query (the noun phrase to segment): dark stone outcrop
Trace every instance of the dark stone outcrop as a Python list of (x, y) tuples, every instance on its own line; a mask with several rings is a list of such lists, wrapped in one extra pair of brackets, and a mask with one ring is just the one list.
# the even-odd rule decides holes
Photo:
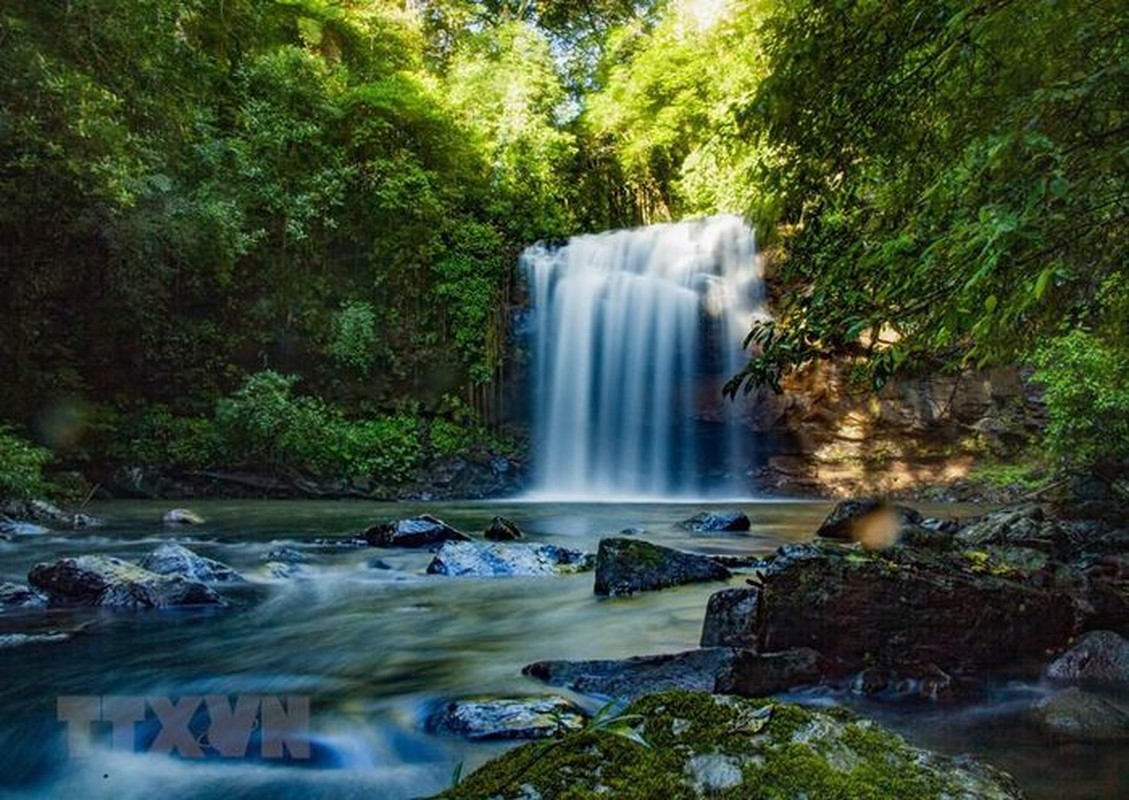
[(487, 540), (496, 541), (512, 541), (524, 538), (523, 534), (519, 527), (511, 521), (501, 516), (495, 516), (492, 520), (490, 526), (485, 530), (484, 535)]
[(672, 654), (641, 656), (620, 660), (556, 661), (540, 661), (526, 666), (522, 673), (552, 685), (565, 687), (580, 693), (612, 698), (623, 697), (636, 697), (651, 692), (675, 689), (702, 691), (714, 691), (719, 679), (725, 680), (737, 657), (738, 651), (731, 648), (707, 648)]
[(1047, 677), (1057, 681), (1075, 681), (1108, 683), (1129, 686), (1129, 640), (1112, 631), (1091, 631), (1086, 634), (1069, 650), (1059, 656), (1047, 667)]
[(447, 541), (472, 541), (470, 537), (431, 515), (424, 514), (414, 518), (381, 523), (365, 531), (364, 538), (370, 546), (383, 547), (421, 548), (435, 546)]
[(753, 697), (767, 696), (801, 686), (819, 683), (824, 673), (823, 657), (817, 652), (809, 648), (798, 648), (793, 650), (773, 653), (758, 653), (746, 650), (738, 651), (728, 670), (719, 674), (715, 688), (717, 692)]
[(710, 596), (707, 606), (700, 643), (702, 647), (712, 647), (723, 646), (756, 649), (757, 630), (756, 625), (759, 590), (755, 588), (735, 588), (723, 590)]
[(548, 575), (586, 571), (593, 569), (595, 557), (591, 554), (546, 544), (486, 544), (478, 542), (446, 542), (439, 550), (427, 568), (427, 573), (468, 577), (498, 577)]
[(884, 516), (892, 513), (894, 522), (902, 527), (911, 526), (920, 526), (924, 521), (923, 516), (913, 508), (899, 505), (892, 506), (879, 499), (842, 500), (834, 508), (817, 530), (816, 537), (847, 541), (853, 541), (860, 537), (861, 529), (873, 523), (878, 516)]
[(428, 732), (454, 734), (474, 741), (552, 738), (582, 728), (586, 718), (585, 712), (572, 702), (560, 697), (526, 697), (455, 700), (445, 703), (428, 715), (425, 725)]
[(624, 710), (614, 735), (586, 729), (568, 735), (548, 748), (534, 742), (509, 751), (483, 766), (441, 796), (450, 800), (613, 797), (617, 800), (706, 800), (710, 798), (896, 798), (900, 800), (939, 800), (943, 798), (977, 798), (981, 800), (1017, 800), (1023, 796), (1010, 776), (966, 757), (948, 757), (917, 748), (872, 722), (840, 709), (814, 709), (791, 704), (689, 692), (662, 692), (637, 699)]
[(757, 642), (764, 653), (808, 646), (819, 651), (841, 670), (852, 671), (871, 665), (901, 667), (932, 664), (945, 671), (975, 671), (1044, 657), (1046, 652), (1061, 649), (1083, 629), (1084, 609), (1073, 594), (1052, 584), (1044, 588), (977, 569), (980, 563), (957, 554), (945, 557), (898, 547), (876, 555), (837, 545), (789, 547), (763, 571), (757, 618)]
[(635, 539), (609, 538), (600, 541), (596, 562), (595, 593), (601, 595), (627, 595), (640, 591), (654, 590), (684, 584), (729, 579), (731, 572), (704, 556), (686, 553)]
[(201, 583), (189, 581), (179, 576), (160, 575), (117, 558), (93, 555), (62, 559), (52, 564), (37, 564), (29, 573), (29, 584), (47, 594), (51, 605), (101, 606), (119, 608), (156, 608), (191, 605), (217, 606), (225, 603), (213, 590)]
[(166, 543), (161, 545), (139, 561), (140, 567), (160, 575), (178, 575), (188, 580), (204, 583), (242, 583), (246, 579), (234, 569), (220, 562), (200, 556), (191, 550), (175, 543)]
[(720, 511), (701, 512), (688, 519), (678, 523), (678, 527), (698, 533), (721, 532), (737, 532), (748, 531), (751, 526), (750, 520), (744, 512), (737, 510), (718, 510)]
[(1047, 511), (1044, 506), (1027, 504), (1008, 508), (985, 516), (963, 527), (955, 536), (957, 545), (964, 547), (983, 547), (987, 545), (997, 545), (1035, 549), (1065, 557), (1071, 549), (1070, 538), (1065, 530)]
[(104, 524), (100, 519), (87, 514), (67, 512), (44, 500), (33, 499), (24, 501), (9, 500), (0, 507), (0, 513), (16, 521), (27, 521), (44, 524), (56, 528), (73, 529), (98, 527)]

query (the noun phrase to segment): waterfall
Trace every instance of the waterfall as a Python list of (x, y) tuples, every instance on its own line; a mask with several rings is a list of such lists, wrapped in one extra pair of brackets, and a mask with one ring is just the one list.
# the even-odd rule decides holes
[(741, 343), (755, 315), (763, 315), (763, 287), (752, 231), (738, 215), (723, 216), (575, 237), (562, 246), (535, 245), (523, 253), (522, 262), (530, 283), (533, 319), (535, 492), (570, 499), (682, 498), (740, 490), (732, 480), (748, 461), (735, 408), (720, 397), (720, 385), (743, 365)]

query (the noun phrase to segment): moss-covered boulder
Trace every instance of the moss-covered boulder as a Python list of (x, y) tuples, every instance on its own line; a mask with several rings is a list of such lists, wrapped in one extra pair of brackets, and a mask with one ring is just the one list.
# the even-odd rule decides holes
[(75, 558), (64, 558), (52, 564), (38, 564), (28, 573), (29, 584), (47, 595), (52, 606), (78, 605), (137, 609), (192, 605), (215, 606), (224, 605), (223, 599), (203, 583), (187, 580), (181, 576), (161, 575), (117, 558), (97, 555), (88, 555)]
[(599, 717), (585, 729), (554, 742), (523, 746), (494, 759), (442, 796), (448, 798), (540, 799), (610, 797), (620, 800), (678, 800), (694, 798), (894, 798), (910, 800), (929, 798), (1019, 798), (1023, 796), (1008, 775), (966, 758), (950, 758), (912, 747), (899, 737), (844, 710), (817, 710), (770, 701), (755, 701), (703, 693), (671, 692), (640, 697), (618, 718)]
[(601, 595), (629, 595), (635, 592), (653, 590), (685, 584), (729, 579), (731, 572), (707, 557), (683, 552), (638, 540), (623, 538), (608, 538), (600, 541), (596, 560), (595, 593)]

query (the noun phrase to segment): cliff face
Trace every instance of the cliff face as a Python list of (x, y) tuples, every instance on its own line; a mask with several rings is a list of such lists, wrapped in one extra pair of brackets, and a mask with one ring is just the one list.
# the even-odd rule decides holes
[(752, 476), (753, 489), (763, 492), (831, 496), (907, 492), (960, 481), (986, 455), (1005, 458), (1026, 443), (1042, 424), (1043, 408), (1039, 394), (1024, 383), (1017, 369), (969, 371), (956, 375), (922, 375), (894, 380), (877, 393), (852, 389), (847, 378), (848, 364), (824, 363), (811, 365), (785, 382), (783, 396), (764, 391), (751, 399), (746, 420), (759, 448)]

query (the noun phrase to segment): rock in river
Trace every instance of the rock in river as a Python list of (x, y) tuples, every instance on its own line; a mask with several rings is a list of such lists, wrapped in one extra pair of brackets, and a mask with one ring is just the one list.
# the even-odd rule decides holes
[(186, 579), (203, 583), (222, 582), (244, 582), (245, 578), (235, 570), (220, 562), (200, 556), (191, 550), (175, 543), (166, 543), (161, 545), (142, 559), (139, 563), (142, 568), (161, 575), (178, 575)]
[(492, 541), (509, 541), (518, 540), (524, 538), (523, 533), (517, 525), (511, 521), (501, 516), (495, 516), (490, 525), (485, 531), (485, 538)]
[(655, 691), (678, 689), (713, 692), (719, 678), (731, 669), (739, 652), (730, 648), (706, 648), (681, 653), (634, 657), (620, 660), (558, 661), (540, 661), (526, 666), (522, 673), (555, 686), (563, 686), (579, 693), (607, 697), (635, 697)]
[(1129, 685), (1129, 640), (1112, 631), (1091, 631), (1086, 634), (1069, 650), (1061, 655), (1048, 666), (1047, 676), (1053, 680), (1066, 681), (1088, 681)]
[(710, 596), (707, 606), (700, 643), (702, 647), (713, 647), (720, 646), (756, 648), (756, 612), (759, 595), (759, 590), (755, 588), (734, 588), (720, 591)]
[(448, 542), (443, 545), (427, 568), (428, 574), (473, 577), (493, 577), (547, 575), (585, 571), (593, 568), (595, 560), (592, 554), (545, 544), (485, 544), (477, 542)]
[(384, 547), (423, 548), (441, 544), (447, 541), (472, 541), (470, 537), (431, 515), (424, 514), (418, 517), (381, 523), (365, 531), (364, 537), (370, 546)]
[(616, 596), (698, 582), (725, 580), (730, 577), (730, 572), (707, 557), (686, 553), (635, 539), (609, 538), (600, 541), (596, 561), (595, 594)]
[(1033, 710), (1035, 721), (1051, 736), (1061, 739), (1083, 741), (1106, 741), (1123, 740), (1129, 738), (1129, 713), (1119, 705), (1099, 695), (1084, 691), (1075, 687), (1070, 687), (1036, 704)]
[(599, 728), (572, 733), (549, 748), (532, 743), (510, 751), (489, 762), (441, 796), (453, 800), (463, 798), (509, 800), (563, 797), (613, 797), (617, 800), (654, 800), (660, 798), (691, 800), (719, 797), (809, 798), (858, 797), (936, 800), (943, 798), (977, 798), (981, 800), (1014, 800), (1023, 796), (1008, 775), (965, 757), (952, 758), (913, 747), (898, 736), (841, 709), (819, 710), (771, 701), (758, 701), (692, 692), (664, 692), (639, 698), (624, 710), (615, 735)]
[(212, 590), (202, 583), (188, 581), (181, 577), (161, 575), (117, 558), (95, 555), (65, 558), (51, 564), (37, 564), (29, 573), (29, 583), (47, 594), (52, 605), (76, 605), (124, 608), (156, 608), (187, 605), (223, 605), (224, 601)]
[(720, 510), (709, 512), (701, 512), (688, 519), (678, 523), (678, 527), (700, 533), (715, 532), (735, 532), (748, 531), (751, 526), (750, 520), (744, 512), (737, 510)]
[(26, 586), (7, 582), (0, 582), (0, 611), (21, 609), (38, 608), (46, 606), (47, 600), (44, 596)]
[(162, 520), (163, 524), (172, 526), (181, 525), (199, 525), (204, 523), (204, 519), (199, 515), (188, 509), (176, 508), (168, 511), (163, 515)]
[(427, 717), (426, 726), (430, 732), (455, 734), (471, 740), (532, 739), (553, 737), (582, 728), (586, 717), (583, 710), (563, 697), (545, 697), (473, 699), (446, 702)]

